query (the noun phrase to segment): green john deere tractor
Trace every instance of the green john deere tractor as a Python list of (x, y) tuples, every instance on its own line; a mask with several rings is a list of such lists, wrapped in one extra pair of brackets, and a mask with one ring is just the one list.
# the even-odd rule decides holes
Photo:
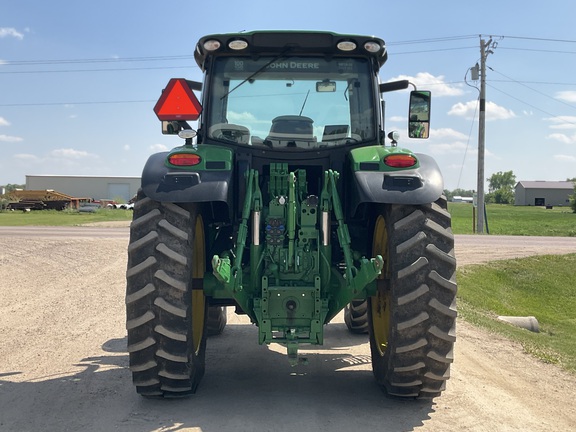
[[(304, 31), (263, 31), (202, 36), (195, 49), (195, 58), (204, 76), (203, 83), (174, 78), (168, 83), (154, 109), (165, 134), (178, 134), (185, 145), (151, 156), (145, 166), (129, 235), (126, 303), (130, 367), (138, 394), (154, 397), (176, 397), (194, 393), (204, 373), (206, 340), (225, 329), (227, 305), (248, 316), (258, 328), (258, 343), (285, 345), (289, 362), (296, 365), (301, 344), (323, 344), (323, 329), (342, 309), (350, 332), (369, 332), (373, 370), (378, 384), (389, 394), (404, 397), (434, 397), (441, 393), (449, 376), (455, 339), (456, 299), (454, 240), (440, 171), (433, 158), (397, 146), (398, 134), (392, 131), (385, 142), (383, 93), (409, 88), (409, 81), (380, 83), (378, 73), (388, 58), (384, 41), (375, 37)], [(413, 90), (410, 96), (408, 135), (414, 138), (429, 137), (430, 92)]]

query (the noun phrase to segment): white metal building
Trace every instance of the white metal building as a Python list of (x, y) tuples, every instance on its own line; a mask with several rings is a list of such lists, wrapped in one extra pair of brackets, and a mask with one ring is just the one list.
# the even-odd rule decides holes
[(135, 196), (140, 186), (141, 181), (141, 177), (117, 176), (72, 176), (50, 175), (26, 175), (26, 190), (53, 190), (73, 197), (82, 198), (91, 198), (96, 200), (107, 199), (128, 201)]
[(569, 198), (574, 192), (574, 183), (570, 181), (519, 181), (515, 187), (515, 205), (534, 206), (570, 206)]

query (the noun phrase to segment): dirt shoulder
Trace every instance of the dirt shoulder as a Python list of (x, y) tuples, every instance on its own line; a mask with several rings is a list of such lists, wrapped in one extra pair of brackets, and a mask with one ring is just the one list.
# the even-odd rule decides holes
[[(576, 412), (569, 408), (576, 399), (576, 378), (554, 366), (541, 363), (523, 352), (520, 346), (459, 321), (452, 376), (443, 395), (430, 402), (390, 400), (376, 387), (372, 375), (367, 337), (348, 334), (340, 314), (326, 329), (326, 345), (305, 351), (309, 365), (290, 368), (282, 346), (258, 346), (255, 328), (229, 311), (229, 324), (222, 336), (208, 340), (206, 373), (197, 394), (188, 399), (168, 401), (143, 399), (135, 394), (127, 364), (124, 298), (127, 238), (21, 237), (2, 232), (0, 239), (0, 366), (0, 430), (5, 431), (202, 431), (206, 432), (315, 430), (332, 432), (356, 430), (417, 431), (460, 430), (479, 431), (533, 431), (572, 430), (576, 422)], [(476, 247), (457, 237), (456, 252), (460, 265), (494, 259), (494, 249), (509, 258), (523, 249), (525, 254), (542, 253), (541, 246), (495, 245)], [(576, 251), (576, 244), (548, 249), (567, 253)]]

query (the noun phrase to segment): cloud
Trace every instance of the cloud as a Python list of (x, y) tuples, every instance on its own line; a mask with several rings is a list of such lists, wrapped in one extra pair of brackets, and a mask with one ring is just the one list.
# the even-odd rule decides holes
[(0, 142), (19, 142), (23, 141), (23, 138), (14, 136), (4, 135), (0, 135)]
[[(436, 129), (432, 128), (430, 132), (430, 138), (428, 143), (429, 155), (441, 158), (445, 164), (452, 157), (460, 158), (465, 154), (471, 157), (476, 157), (477, 153), (477, 143), (475, 139), (470, 140), (468, 135), (450, 128), (442, 128)], [(485, 148), (485, 157), (496, 157), (496, 155)]]
[(563, 101), (570, 102), (576, 102), (576, 91), (561, 91), (556, 93), (555, 97)]
[(462, 142), (456, 141), (458, 142), (448, 143), (447, 142), (436, 144), (430, 144), (429, 146), (431, 153), (436, 154), (444, 154), (463, 153), (466, 148), (466, 144)]
[(123, 146), (123, 150), (125, 151), (129, 151), (130, 149), (130, 145), (126, 144)]
[(36, 155), (30, 154), (20, 153), (22, 154), (15, 154), (13, 157), (16, 159), (24, 161), (35, 162), (33, 161), (38, 161), (39, 159)]
[(24, 153), (14, 154), (13, 158), (20, 166), (29, 166), (33, 164), (38, 166), (49, 167), (53, 170), (57, 171), (60, 169), (71, 169), (78, 170), (79, 166), (84, 172), (86, 168), (92, 167), (92, 161), (98, 160), (100, 156), (85, 151), (69, 148), (53, 149), (47, 153), (38, 155), (34, 154)]
[(449, 128), (439, 128), (437, 129), (433, 128), (430, 132), (430, 139), (428, 143), (430, 153), (433, 155), (450, 155), (463, 154), (466, 150), (466, 141), (468, 140), (468, 136), (456, 130)]
[(238, 113), (240, 112), (230, 112), (229, 114), (228, 112), (229, 121), (233, 123), (248, 123), (256, 121), (258, 119), (252, 113), (246, 112)]
[(549, 139), (553, 140), (558, 141), (565, 144), (576, 144), (576, 134), (574, 134), (570, 136), (565, 134), (559, 133), (555, 133), (547, 136), (546, 138)]
[(467, 140), (468, 136), (462, 133), (450, 128), (433, 128), (433, 133), (434, 139), (446, 139), (448, 138), (462, 140)]
[(420, 88), (431, 88), (433, 91), (433, 96), (439, 97), (446, 96), (458, 96), (464, 94), (464, 92), (461, 85), (452, 85), (445, 82), (445, 78), (443, 75), (435, 76), (427, 72), (419, 72), (416, 76), (400, 75), (389, 80), (389, 81), (408, 80)]
[(49, 156), (60, 159), (78, 160), (88, 158), (98, 158), (98, 156), (84, 151), (69, 148), (67, 149), (58, 149), (52, 150), (49, 154)]
[(162, 144), (154, 144), (149, 147), (149, 149), (153, 152), (160, 152), (167, 151), (168, 149), (168, 147), (166, 145)]
[(24, 38), (24, 35), (16, 30), (16, 29), (9, 27), (0, 27), (0, 38), (8, 37), (12, 37), (21, 40)]
[(559, 116), (551, 118), (544, 119), (552, 123), (550, 126), (551, 129), (576, 129), (576, 116)]
[(9, 126), (10, 124), (7, 120), (2, 117), (0, 117), (0, 126)]
[(555, 155), (552, 157), (556, 160), (563, 162), (576, 162), (576, 156), (567, 155), (563, 155), (559, 154), (560, 155)]
[[(515, 118), (516, 114), (512, 111), (498, 105), (493, 102), (486, 102), (486, 120), (505, 120)], [(464, 103), (458, 103), (452, 106), (448, 114), (451, 115), (463, 117), (470, 119), (474, 118), (474, 113), (478, 111), (477, 106), (478, 102), (475, 100)]]

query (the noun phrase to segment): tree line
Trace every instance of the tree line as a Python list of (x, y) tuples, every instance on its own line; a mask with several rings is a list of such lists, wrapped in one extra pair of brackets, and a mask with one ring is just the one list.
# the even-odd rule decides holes
[[(509, 204), (513, 204), (514, 200), (514, 188), (516, 184), (516, 177), (512, 171), (502, 172), (501, 171), (491, 175), (487, 180), (488, 182), (488, 193), (485, 194), (485, 202), (488, 203)], [(445, 195), (450, 201), (454, 196), (469, 197), (473, 197), (475, 190), (467, 190), (458, 188), (452, 191), (444, 190)]]
[(17, 189), (25, 189), (25, 185), (23, 184), (10, 184), (11, 183), (4, 185), (5, 186), (0, 185), (0, 189), (3, 188), (4, 188), (6, 193), (12, 192), (13, 191)]

